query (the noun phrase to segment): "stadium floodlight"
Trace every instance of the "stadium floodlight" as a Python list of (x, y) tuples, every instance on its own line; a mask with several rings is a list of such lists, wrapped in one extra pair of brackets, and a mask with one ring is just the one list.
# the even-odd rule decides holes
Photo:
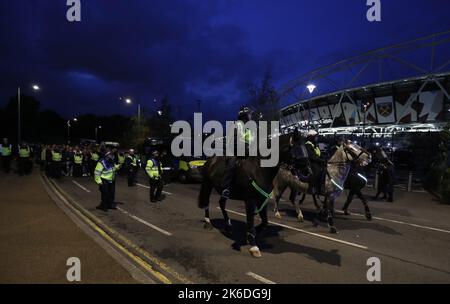
[(307, 85), (307, 88), (310, 94), (312, 94), (316, 88), (316, 85), (312, 84), (308, 84), (310, 85)]
[(37, 91), (41, 89), (40, 88), (39, 86), (35, 84), (35, 85), (32, 86), (33, 90)]

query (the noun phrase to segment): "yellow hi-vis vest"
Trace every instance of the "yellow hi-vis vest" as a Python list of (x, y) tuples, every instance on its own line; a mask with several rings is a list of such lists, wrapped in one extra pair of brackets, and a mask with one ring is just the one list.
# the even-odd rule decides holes
[(62, 155), (61, 153), (52, 151), (52, 161), (56, 162), (60, 162), (62, 159)]
[(162, 172), (162, 167), (161, 163), (159, 163), (159, 167), (157, 161), (153, 159), (149, 159), (147, 162), (146, 169), (146, 171), (148, 175), (151, 179), (159, 179), (160, 177), (160, 169)]
[(11, 156), (12, 151), (12, 147), (11, 145), (5, 146), (1, 145), (1, 155), (4, 156)]
[(95, 152), (93, 154), (92, 152), (91, 159), (91, 160), (96, 161), (100, 160), (99, 159), (99, 154)]
[(77, 164), (82, 164), (83, 159), (83, 155), (81, 154), (75, 154), (74, 157), (74, 163)]
[(118, 157), (118, 163), (122, 165), (122, 163), (123, 165), (125, 161), (125, 157), (124, 156), (119, 154)]
[(321, 156), (321, 152), (318, 146), (317, 148), (312, 142), (308, 141), (304, 144), (309, 145), (314, 149), (316, 155), (319, 157)]
[(252, 133), (250, 129), (244, 129), (244, 124), (242, 121), (238, 121), (237, 123), (237, 127), (239, 140), (245, 142), (246, 144), (250, 144), (253, 140), (254, 138)]
[(94, 173), (94, 177), (95, 181), (98, 185), (100, 185), (104, 182), (102, 181), (105, 180), (110, 183), (114, 182), (116, 172), (120, 167), (120, 165), (112, 165), (108, 166), (108, 164), (103, 160), (97, 163)]
[(30, 157), (30, 148), (28, 147), (26, 148), (20, 148), (19, 151), (19, 157), (22, 158), (26, 158)]

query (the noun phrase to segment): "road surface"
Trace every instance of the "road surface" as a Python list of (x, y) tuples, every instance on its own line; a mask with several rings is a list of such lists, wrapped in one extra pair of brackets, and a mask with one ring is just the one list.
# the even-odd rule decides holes
[[(397, 191), (395, 203), (377, 202), (370, 203), (374, 220), (369, 222), (363, 216), (362, 204), (355, 200), (350, 209), (357, 214), (348, 217), (338, 213), (336, 223), (339, 233), (335, 235), (330, 234), (325, 224), (318, 227), (312, 226), (313, 204), (308, 197), (303, 207), (305, 220), (302, 224), (296, 219), (294, 208), (290, 203), (284, 202), (279, 205), (283, 219), (274, 218), (272, 202), (269, 206), (270, 227), (258, 241), (263, 256), (259, 259), (252, 258), (248, 252), (249, 246), (245, 244), (245, 220), (243, 202), (229, 201), (228, 205), (233, 226), (233, 236), (228, 235), (222, 231), (224, 224), (217, 202), (219, 197), (214, 193), (211, 202), (211, 217), (215, 230), (206, 230), (203, 226), (203, 211), (198, 208), (196, 199), (201, 185), (172, 183), (165, 187), (165, 198), (162, 202), (150, 203), (146, 179), (140, 174), (137, 187), (128, 188), (124, 177), (119, 177), (116, 186), (116, 200), (119, 204), (119, 210), (111, 210), (106, 213), (95, 209), (99, 202), (99, 191), (91, 178), (75, 178), (66, 177), (52, 183), (71, 201), (79, 205), (128, 242), (135, 245), (154, 263), (160, 266), (163, 274), (168, 272), (172, 276), (165, 276), (171, 283), (367, 283), (367, 260), (372, 256), (381, 260), (381, 283), (450, 283), (450, 206), (439, 204), (427, 193), (410, 193)], [(336, 201), (336, 209), (342, 208), (343, 196)]]

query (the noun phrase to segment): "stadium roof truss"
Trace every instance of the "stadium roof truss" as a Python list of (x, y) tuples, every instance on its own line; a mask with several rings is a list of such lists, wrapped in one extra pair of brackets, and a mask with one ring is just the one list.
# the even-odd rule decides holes
[(387, 133), (397, 129), (406, 132), (416, 132), (423, 127), (429, 131), (439, 130), (446, 121), (450, 121), (450, 31), (448, 31), (372, 51), (317, 69), (282, 86), (280, 90), (281, 102), (290, 105), (282, 109), (280, 122), (285, 133), (299, 126), (306, 128), (319, 128), (322, 133), (341, 131), (356, 132), (367, 127), (368, 131), (381, 126)]

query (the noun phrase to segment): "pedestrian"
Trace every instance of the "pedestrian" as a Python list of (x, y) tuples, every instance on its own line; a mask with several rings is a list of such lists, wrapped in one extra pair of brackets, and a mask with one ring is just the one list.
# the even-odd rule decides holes
[(91, 176), (93, 176), (94, 175), (94, 171), (98, 162), (100, 158), (100, 156), (98, 152), (97, 148), (93, 148), (91, 151), (89, 163), (89, 167), (90, 169), (89, 171)]
[(159, 153), (155, 150), (149, 158), (146, 165), (146, 171), (149, 177), (150, 191), (150, 201), (153, 202), (161, 201), (162, 200), (161, 196), (163, 188), (162, 170), (162, 166), (159, 157)]
[(133, 149), (130, 149), (126, 157), (125, 162), (127, 172), (128, 180), (128, 187), (133, 187), (135, 184), (136, 180), (136, 176), (138, 168), (137, 163), (137, 159), (136, 157)]
[(12, 145), (8, 143), (8, 139), (4, 137), (3, 142), (0, 146), (0, 150), (2, 161), (2, 166), (5, 173), (9, 173), (10, 171), (10, 166), (12, 151)]
[(114, 201), (115, 195), (115, 180), (116, 172), (120, 169), (120, 165), (115, 165), (114, 160), (113, 154), (110, 152), (106, 152), (104, 157), (98, 162), (94, 171), (95, 181), (99, 187), (99, 190), (101, 194), (101, 200), (100, 205), (96, 207), (96, 208), (106, 212), (109, 209), (117, 209), (116, 205)]

